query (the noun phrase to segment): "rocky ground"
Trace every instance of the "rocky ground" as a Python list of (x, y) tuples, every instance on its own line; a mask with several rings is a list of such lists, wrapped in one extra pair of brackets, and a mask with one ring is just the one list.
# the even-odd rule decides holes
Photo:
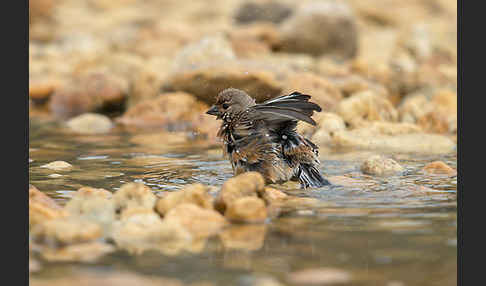
[[(73, 132), (84, 134), (105, 134), (116, 128), (155, 130), (158, 134), (183, 133), (186, 143), (195, 140), (217, 143), (216, 132), (220, 123), (204, 113), (214, 101), (218, 92), (227, 87), (243, 89), (259, 101), (292, 91), (307, 92), (324, 110), (314, 116), (318, 126), (299, 125), (299, 130), (319, 146), (322, 155), (337, 149), (359, 149), (383, 152), (441, 154), (455, 153), (457, 138), (457, 2), (450, 0), (293, 1), (287, 0), (188, 1), (98, 0), (75, 1), (61, 0), (30, 0), (29, 82), (29, 116), (44, 122), (60, 122)], [(158, 196), (142, 184), (128, 183), (113, 193), (104, 189), (82, 188), (63, 207), (32, 185), (29, 190), (30, 251), (49, 261), (92, 261), (119, 248), (136, 254), (152, 248), (172, 256), (182, 251), (197, 252), (211, 236), (219, 236), (225, 246), (238, 248), (255, 247), (259, 242), (228, 226), (255, 227), (292, 209), (319, 203), (316, 199), (296, 197), (266, 186), (258, 173), (248, 173), (227, 180), (220, 189), (199, 184), (190, 185), (179, 191)], [(389, 157), (373, 156), (365, 159), (360, 172), (372, 176), (384, 176), (403, 172), (403, 167)], [(455, 176), (458, 172), (439, 160), (424, 167), (423, 173)], [(57, 171), (72, 168), (71, 164), (59, 161), (41, 167)], [(335, 176), (330, 180), (343, 185), (357, 183), (348, 177)], [(346, 280), (347, 275), (323, 269), (326, 275)], [(41, 266), (32, 258), (29, 268), (34, 271)], [(296, 273), (290, 279), (298, 280), (308, 274)]]
[[(30, 116), (63, 121), (79, 132), (108, 132), (113, 125), (174, 131), (188, 131), (200, 138), (214, 139), (218, 123), (203, 112), (214, 102), (215, 95), (224, 88), (233, 87), (245, 90), (259, 101), (295, 90), (310, 94), (325, 110), (316, 116), (318, 128), (300, 127), (303, 132), (324, 149), (328, 146), (399, 151), (447, 153), (454, 150), (457, 136), (457, 57), (456, 2), (444, 0), (384, 1), (298, 1), (210, 1), (189, 1), (183, 5), (174, 0), (154, 1), (129, 0), (106, 1), (30, 0), (29, 89)], [(86, 113), (94, 113), (107, 116), (81, 116)]]

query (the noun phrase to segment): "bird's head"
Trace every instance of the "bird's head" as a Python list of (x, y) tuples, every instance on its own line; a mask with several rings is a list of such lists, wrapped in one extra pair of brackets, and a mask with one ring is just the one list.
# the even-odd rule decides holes
[(252, 98), (245, 92), (241, 90), (233, 88), (229, 88), (220, 92), (217, 97), (216, 102), (206, 113), (212, 115), (217, 116), (217, 119), (224, 119), (228, 116), (230, 117), (243, 111), (247, 108), (251, 106), (255, 105), (255, 100)]

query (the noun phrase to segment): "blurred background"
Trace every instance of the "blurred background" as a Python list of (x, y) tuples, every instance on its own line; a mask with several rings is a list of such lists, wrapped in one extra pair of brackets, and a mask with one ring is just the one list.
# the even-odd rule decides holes
[[(456, 142), (457, 34), (457, 9), (455, 0), (355, 0), (341, 1), (233, 0), (194, 1), (164, 0), (90, 0), (80, 1), (58, 0), (29, 0), (30, 10), (29, 76), (30, 116), (50, 120), (67, 120), (84, 113), (104, 114), (115, 122), (125, 126), (157, 128), (172, 131), (190, 131), (207, 138), (213, 138), (217, 124), (211, 117), (201, 114), (212, 104), (217, 93), (228, 86), (244, 89), (259, 101), (287, 92), (298, 90), (309, 94), (327, 111), (338, 114), (349, 128), (363, 127), (363, 122), (374, 121), (405, 122), (427, 133), (441, 133)], [(353, 103), (367, 106), (367, 110), (357, 110)], [(306, 130), (310, 136), (316, 130)], [(354, 101), (346, 100), (357, 94)]]

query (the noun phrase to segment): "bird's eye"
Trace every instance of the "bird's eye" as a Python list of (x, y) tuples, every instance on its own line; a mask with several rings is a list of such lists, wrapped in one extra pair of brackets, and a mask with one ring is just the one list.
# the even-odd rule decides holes
[(223, 103), (222, 106), (225, 110), (226, 109), (230, 106), (226, 103)]

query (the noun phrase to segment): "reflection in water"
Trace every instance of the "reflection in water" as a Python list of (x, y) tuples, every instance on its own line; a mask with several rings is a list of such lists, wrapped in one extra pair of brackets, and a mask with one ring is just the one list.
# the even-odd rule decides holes
[[(324, 173), (335, 180), (332, 187), (303, 191), (291, 184), (271, 186), (302, 198), (297, 207), (278, 210), (279, 216), (263, 224), (230, 225), (216, 235), (199, 239), (183, 246), (176, 254), (160, 251), (155, 246), (133, 255), (126, 250), (117, 250), (90, 264), (50, 263), (42, 261), (41, 270), (33, 275), (38, 278), (69, 277), (74, 269), (110, 273), (126, 272), (176, 278), (185, 282), (210, 281), (215, 285), (238, 285), (249, 276), (266, 275), (292, 285), (287, 279), (289, 273), (300, 270), (328, 267), (342, 269), (351, 274), (351, 285), (430, 285), (456, 285), (456, 256), (457, 248), (456, 199), (457, 177), (426, 176), (419, 170), (428, 162), (441, 160), (456, 169), (456, 156), (418, 156), (411, 154), (392, 154), (406, 170), (405, 175), (380, 178), (360, 174), (359, 167), (363, 154), (349, 152), (343, 154), (335, 153), (322, 157)], [(232, 175), (231, 167), (222, 157), (219, 146), (211, 147), (204, 143), (185, 144), (184, 134), (135, 134), (118, 130), (109, 135), (67, 136), (57, 127), (31, 122), (30, 133), (29, 166), (30, 182), (63, 205), (82, 185), (114, 191), (124, 183), (137, 181), (147, 185), (156, 193), (176, 191), (188, 184), (199, 183), (218, 187)], [(68, 161), (74, 168), (66, 171), (54, 171), (39, 167), (56, 160)], [(54, 172), (63, 176), (51, 177)]]

